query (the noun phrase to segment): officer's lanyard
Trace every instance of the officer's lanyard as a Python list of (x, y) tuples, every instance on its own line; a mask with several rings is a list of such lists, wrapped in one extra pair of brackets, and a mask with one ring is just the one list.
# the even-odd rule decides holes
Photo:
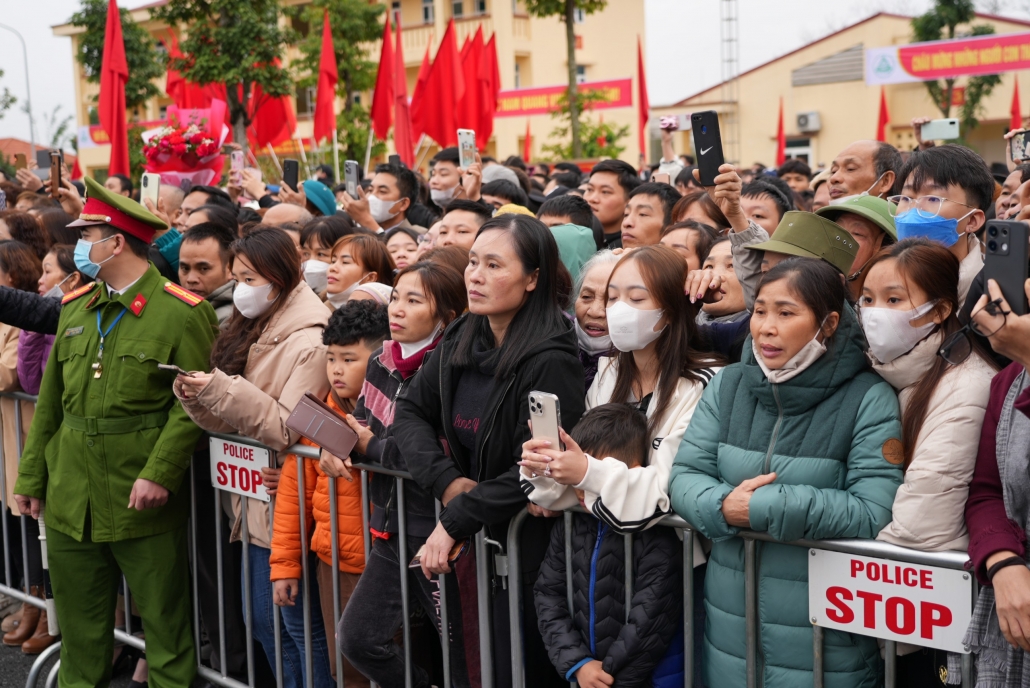
[(103, 371), (102, 360), (104, 349), (105, 338), (111, 332), (128, 310), (128, 307), (123, 307), (122, 311), (118, 314), (110, 325), (104, 330), (101, 325), (102, 319), (102, 309), (97, 309), (97, 329), (100, 336), (96, 362), (91, 366), (94, 371), (94, 379), (101, 378)]

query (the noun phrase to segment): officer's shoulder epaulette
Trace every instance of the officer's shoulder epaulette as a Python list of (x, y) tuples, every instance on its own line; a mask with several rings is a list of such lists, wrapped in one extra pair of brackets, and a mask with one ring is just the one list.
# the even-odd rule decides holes
[(63, 297), (61, 303), (64, 305), (88, 293), (96, 286), (96, 282), (91, 282), (68, 293)]
[(164, 285), (164, 291), (193, 307), (197, 306), (204, 301), (204, 298), (172, 282), (168, 281)]

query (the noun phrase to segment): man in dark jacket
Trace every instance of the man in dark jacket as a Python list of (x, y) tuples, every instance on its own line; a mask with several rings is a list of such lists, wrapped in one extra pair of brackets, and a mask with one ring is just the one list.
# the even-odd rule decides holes
[[(624, 539), (592, 515), (576, 513), (571, 521), (572, 562), (565, 559), (566, 524), (560, 520), (552, 531), (551, 541), (534, 588), (534, 600), (541, 633), (551, 662), (566, 681), (577, 681), (582, 688), (621, 686), (683, 685), (681, 658), (671, 672), (654, 672), (669, 648), (681, 619), (681, 546), (672, 529), (657, 527), (636, 534), (633, 541), (633, 593), (629, 611), (625, 607)], [(647, 454), (648, 435), (645, 415), (628, 405), (612, 403), (599, 406), (586, 413), (570, 434), (583, 451), (596, 456), (612, 456), (633, 468), (640, 467)], [(572, 565), (573, 609), (568, 608), (566, 570)]]

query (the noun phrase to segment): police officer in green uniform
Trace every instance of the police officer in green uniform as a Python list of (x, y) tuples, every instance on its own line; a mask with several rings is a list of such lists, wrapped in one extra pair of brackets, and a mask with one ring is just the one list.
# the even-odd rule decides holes
[(36, 412), (20, 464), (15, 493), (21, 511), (37, 516), (45, 499), (50, 575), (63, 638), (59, 684), (62, 688), (105, 686), (111, 678), (114, 616), (120, 577), (123, 572), (141, 615), (146, 636), (149, 683), (152, 688), (187, 688), (195, 675), (195, 655), (191, 630), (186, 528), (190, 505), (189, 483), (184, 481), (193, 451), (203, 432), (189, 419), (172, 394), (174, 372), (157, 367), (169, 363), (186, 370), (207, 370), (218, 321), (209, 302), (165, 280), (147, 258), (153, 234), (167, 225), (137, 203), (112, 193), (87, 177), (87, 201), (76, 223), (82, 234), (74, 255), (78, 269), (99, 281), (65, 295), (56, 340), (44, 374)]

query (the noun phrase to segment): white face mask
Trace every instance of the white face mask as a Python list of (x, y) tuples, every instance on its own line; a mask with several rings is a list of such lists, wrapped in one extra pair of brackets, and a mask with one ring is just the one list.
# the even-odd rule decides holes
[(830, 200), (829, 205), (839, 205), (856, 198), (870, 195), (871, 190), (877, 185), (886, 173), (881, 174), (867, 190), (861, 193)]
[(651, 310), (637, 309), (621, 301), (606, 309), (609, 335), (614, 346), (621, 352), (630, 352), (646, 348), (649, 344), (657, 339), (665, 328), (655, 331), (654, 329), (663, 316), (663, 311), (659, 309)]
[(63, 298), (64, 294), (60, 287), (71, 278), (74, 273), (68, 275), (56, 285), (43, 295), (46, 298)]
[(860, 308), (860, 319), (869, 347), (870, 353), (881, 363), (889, 363), (910, 351), (937, 326), (933, 321), (918, 327), (912, 326), (911, 321), (923, 317), (933, 309), (935, 302), (931, 301), (911, 310), (899, 310), (886, 308), (864, 307)]
[(391, 210), (399, 201), (389, 201), (380, 199), (374, 195), (369, 195), (367, 198), (369, 205), (369, 210), (372, 217), (377, 223), (383, 223), (397, 216), (400, 212), (391, 212)]
[(574, 327), (580, 348), (590, 354), (598, 354), (610, 351), (612, 344), (612, 340), (610, 335), (592, 336), (579, 325), (578, 320), (574, 320)]
[(358, 286), (364, 282), (366, 275), (339, 293), (326, 293), (326, 299), (335, 309), (341, 307), (349, 298)]
[(760, 367), (770, 383), (776, 384), (785, 382), (801, 374), (826, 352), (826, 347), (824, 343), (818, 340), (819, 332), (814, 339), (810, 341), (780, 368), (775, 370), (769, 369), (764, 362), (757, 345), (753, 340), (753, 353)]
[(447, 189), (430, 189), (430, 195), (433, 202), (437, 205), (442, 207), (455, 197), (458, 189), (458, 185)]
[(407, 359), (418, 352), (427, 347), (433, 342), (443, 329), (443, 322), (438, 322), (430, 335), (420, 341), (411, 343), (399, 342), (403, 359)]
[(268, 300), (269, 295), (275, 286), (271, 283), (258, 287), (252, 287), (243, 283), (237, 283), (233, 293), (233, 303), (243, 316), (249, 319), (254, 319), (259, 317), (270, 309), (276, 300)]
[(322, 261), (312, 259), (303, 262), (301, 267), (303, 276), (306, 282), (316, 293), (324, 290), (327, 286), (327, 276), (329, 264)]

